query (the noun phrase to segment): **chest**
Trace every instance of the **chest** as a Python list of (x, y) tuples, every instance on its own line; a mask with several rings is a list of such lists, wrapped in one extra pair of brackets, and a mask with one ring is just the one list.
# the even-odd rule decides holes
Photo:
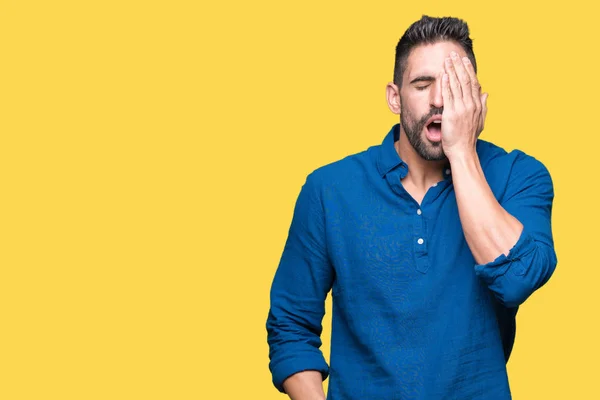
[(336, 274), (336, 286), (341, 288), (362, 287), (361, 296), (373, 297), (400, 298), (438, 290), (449, 282), (461, 281), (466, 283), (474, 279), (473, 265), (474, 261), (463, 234), (454, 193), (449, 192), (435, 197), (427, 195), (421, 205), (413, 199), (395, 198), (391, 200), (373, 198), (366, 202), (341, 202), (339, 207), (327, 216), (327, 249)]

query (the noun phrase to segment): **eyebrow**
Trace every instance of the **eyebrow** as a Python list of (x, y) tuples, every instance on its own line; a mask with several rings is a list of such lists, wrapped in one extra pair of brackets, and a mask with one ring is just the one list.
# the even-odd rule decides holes
[(436, 78), (432, 76), (423, 75), (415, 78), (409, 83), (412, 84), (419, 82), (431, 82), (435, 81)]

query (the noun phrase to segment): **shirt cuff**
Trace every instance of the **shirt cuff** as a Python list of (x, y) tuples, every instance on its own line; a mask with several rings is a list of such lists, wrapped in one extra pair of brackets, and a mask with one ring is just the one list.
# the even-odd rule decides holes
[(315, 370), (321, 372), (323, 381), (327, 378), (329, 373), (329, 368), (322, 354), (318, 353), (306, 353), (302, 355), (284, 359), (272, 365), (273, 384), (280, 392), (285, 393), (283, 386), (283, 382), (292, 375), (299, 372), (311, 370)]
[(519, 263), (513, 262), (525, 257), (530, 253), (535, 250), (535, 243), (532, 236), (523, 229), (517, 242), (510, 250), (508, 255), (501, 254), (493, 261), (489, 263), (475, 265), (475, 273), (489, 285), (493, 283), (497, 278), (510, 272), (511, 273), (518, 276), (525, 274), (526, 270), (526, 263)]

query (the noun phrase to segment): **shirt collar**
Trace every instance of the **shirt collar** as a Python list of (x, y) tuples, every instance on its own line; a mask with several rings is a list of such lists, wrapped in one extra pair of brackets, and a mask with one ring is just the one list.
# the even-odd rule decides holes
[(399, 139), (400, 129), (399, 130), (400, 124), (395, 124), (385, 137), (379, 150), (379, 155), (377, 161), (377, 168), (382, 177), (395, 168), (403, 163), (403, 162), (393, 144)]

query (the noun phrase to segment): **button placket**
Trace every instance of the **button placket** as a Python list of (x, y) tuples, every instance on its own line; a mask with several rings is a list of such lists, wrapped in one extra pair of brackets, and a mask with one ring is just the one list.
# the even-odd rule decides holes
[(415, 242), (414, 246), (415, 256), (416, 269), (422, 273), (426, 273), (429, 267), (427, 246), (426, 235), (426, 226), (425, 221), (422, 215), (422, 209), (419, 207), (416, 212), (416, 214), (414, 217), (414, 238)]

